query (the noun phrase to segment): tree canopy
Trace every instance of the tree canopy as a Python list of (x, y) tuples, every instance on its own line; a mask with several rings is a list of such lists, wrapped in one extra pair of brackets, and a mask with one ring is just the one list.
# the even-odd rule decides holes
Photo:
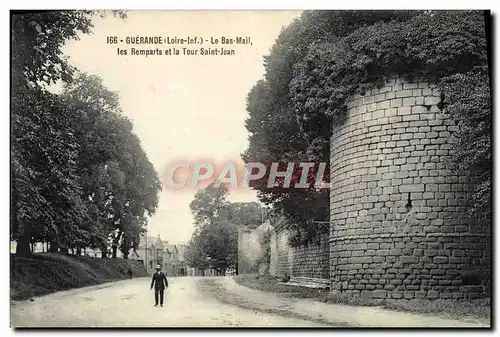
[(198, 191), (190, 205), (194, 218), (195, 226), (195, 230), (188, 244), (186, 251), (186, 260), (191, 267), (206, 268), (210, 266), (225, 269), (231, 266), (236, 268), (238, 258), (237, 254), (238, 250), (238, 230), (245, 227), (250, 228), (255, 228), (261, 224), (262, 218), (262, 208), (257, 202), (241, 203), (232, 203), (227, 201), (228, 190), (222, 184), (218, 189), (211, 184), (205, 188)]
[[(92, 16), (106, 14), (93, 11), (59, 11), (51, 12), (14, 13), (12, 23), (12, 49), (13, 57), (12, 80), (12, 140), (11, 239), (18, 241), (17, 254), (25, 255), (30, 253), (29, 242), (50, 242), (52, 251), (88, 248), (100, 248), (105, 258), (110, 249), (114, 258), (119, 247), (126, 258), (130, 249), (138, 245), (140, 235), (145, 229), (147, 218), (155, 212), (161, 185), (157, 174), (142, 148), (138, 137), (134, 134), (131, 121), (122, 114), (117, 94), (107, 89), (99, 77), (82, 73), (69, 65), (61, 50), (62, 45), (69, 39), (76, 39), (80, 33), (90, 34), (92, 26)], [(64, 81), (64, 91), (58, 95), (48, 92), (46, 85)]]

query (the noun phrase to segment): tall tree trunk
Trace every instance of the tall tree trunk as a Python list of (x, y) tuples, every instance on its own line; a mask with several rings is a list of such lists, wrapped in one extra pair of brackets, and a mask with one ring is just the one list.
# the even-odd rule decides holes
[(112, 249), (112, 258), (115, 259), (117, 258), (117, 251), (120, 239), (123, 233), (124, 232), (120, 231), (119, 232), (115, 238), (114, 239)]
[(105, 246), (101, 248), (101, 258), (107, 258), (108, 256), (107, 257), (108, 253), (108, 248)]
[[(18, 191), (16, 187), (16, 178), (15, 180), (16, 173), (16, 169), (11, 169), (11, 174), (10, 178), (11, 186), (11, 205), (10, 209), (11, 213), (10, 212), (11, 222), (11, 232), (10, 237), (11, 241), (18, 235), (19, 231), (19, 223), (17, 215), (18, 215)], [(13, 150), (15, 145), (16, 146), (14, 134), (11, 132), (11, 144)], [(17, 242), (16, 251), (16, 256), (19, 248), (19, 242)]]
[(27, 235), (23, 235), (18, 238), (16, 249), (16, 256), (28, 257), (31, 256), (30, 243), (30, 237)]
[[(18, 234), (20, 229), (19, 226), (19, 220), (17, 216), (18, 214), (18, 193), (16, 185), (15, 173), (13, 169), (11, 177), (12, 190), (12, 203), (11, 212), (12, 210), (11, 219), (12, 227), (11, 229), (13, 234), (16, 235)], [(15, 255), (18, 256), (27, 257), (31, 256), (30, 245), (30, 236), (25, 233), (18, 237), (17, 242)]]
[(58, 250), (59, 246), (58, 248), (58, 243), (55, 241), (51, 241), (50, 244), (50, 252), (56, 253), (60, 250)]

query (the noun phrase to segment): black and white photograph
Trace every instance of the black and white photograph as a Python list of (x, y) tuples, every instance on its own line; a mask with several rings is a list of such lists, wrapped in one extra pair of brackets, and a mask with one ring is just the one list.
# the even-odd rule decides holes
[(352, 10), (342, 9), (274, 10), (77, 10), (10, 10), (10, 208), (9, 317), (11, 329), (38, 328), (298, 328), (332, 329), (417, 328), (492, 329), (493, 293), (493, 15), (490, 10)]

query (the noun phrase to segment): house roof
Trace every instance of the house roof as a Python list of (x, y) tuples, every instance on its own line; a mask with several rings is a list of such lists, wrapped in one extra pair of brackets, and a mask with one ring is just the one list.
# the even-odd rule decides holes
[(177, 246), (174, 244), (166, 244), (168, 245), (163, 246), (171, 252), (176, 251), (178, 251)]
[(185, 245), (179, 245), (177, 246), (178, 250), (179, 255), (178, 253), (178, 255), (180, 260), (184, 260), (185, 251), (186, 247)]
[(140, 238), (139, 247), (141, 248), (145, 248), (147, 244), (148, 248), (149, 247), (155, 242), (156, 238), (152, 236), (141, 236)]
[(168, 243), (168, 240), (162, 240), (160, 236), (141, 236), (139, 246), (138, 248), (142, 248), (142, 249), (146, 248), (146, 242), (148, 247), (154, 246), (157, 249), (163, 249), (167, 253), (178, 253), (183, 256), (186, 248), (186, 244), (182, 243), (183, 244), (174, 244)]
[(152, 236), (141, 236), (140, 239), (139, 248), (145, 248), (147, 244), (147, 247), (155, 246), (157, 248), (163, 248), (164, 245), (163, 242), (159, 236), (156, 237)]

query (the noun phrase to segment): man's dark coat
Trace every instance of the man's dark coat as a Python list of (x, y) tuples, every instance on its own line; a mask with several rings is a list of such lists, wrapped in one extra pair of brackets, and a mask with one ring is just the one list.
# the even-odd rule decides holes
[(165, 274), (162, 272), (159, 273), (159, 275), (156, 271), (153, 275), (151, 284), (151, 288), (153, 288), (153, 284), (155, 286), (155, 290), (166, 289), (164, 288), (168, 287), (168, 281)]

